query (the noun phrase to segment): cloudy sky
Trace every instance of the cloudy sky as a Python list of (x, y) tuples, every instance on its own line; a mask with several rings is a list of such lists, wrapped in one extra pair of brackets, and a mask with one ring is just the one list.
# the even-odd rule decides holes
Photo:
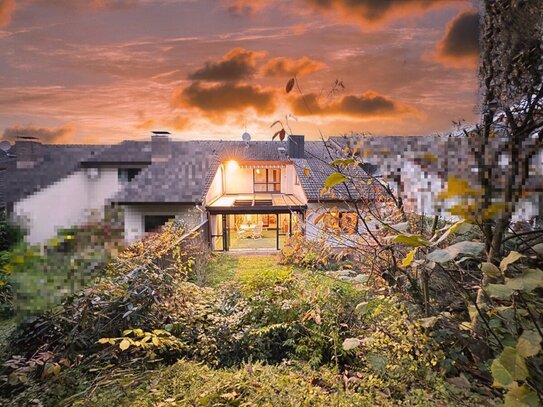
[[(45, 142), (68, 143), (110, 143), (125, 139), (147, 139), (151, 130), (169, 130), (178, 139), (239, 139), (246, 126), (254, 139), (270, 139), (275, 130), (269, 125), (277, 120), (287, 121), (293, 132), (312, 138), (355, 132), (392, 135), (414, 135), (444, 133), (452, 129), (452, 122), (461, 119), (471, 122), (476, 118), (477, 91), (478, 17), (473, 1), (450, 0), (0, 0), (0, 135), (11, 140), (22, 135), (35, 135)], [(298, 85), (287, 96), (284, 85), (295, 74)]]

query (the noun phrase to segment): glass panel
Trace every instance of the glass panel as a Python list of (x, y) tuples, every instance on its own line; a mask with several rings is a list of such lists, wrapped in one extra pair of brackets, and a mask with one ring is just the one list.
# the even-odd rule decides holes
[(267, 214), (241, 214), (239, 215), (231, 215), (230, 228), (230, 250), (247, 250), (272, 249), (276, 249), (276, 232), (275, 228), (277, 223), (274, 219), (277, 215)]
[(265, 183), (267, 182), (266, 175), (266, 169), (255, 169), (254, 172), (254, 182), (257, 183)]
[(268, 192), (280, 192), (280, 184), (268, 184)]
[(255, 184), (254, 187), (254, 192), (267, 192), (267, 185), (265, 184)]
[(280, 169), (269, 169), (268, 172), (268, 182), (271, 183), (279, 183), (280, 181)]

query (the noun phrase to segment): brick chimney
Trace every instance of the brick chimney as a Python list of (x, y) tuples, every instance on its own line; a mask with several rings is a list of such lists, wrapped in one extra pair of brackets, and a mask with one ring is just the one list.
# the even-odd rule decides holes
[(151, 138), (151, 162), (161, 162), (168, 161), (171, 157), (171, 146), (170, 133), (166, 131), (152, 131), (153, 134)]
[(34, 167), (40, 158), (41, 147), (41, 143), (32, 138), (33, 139), (18, 139), (15, 143), (15, 148), (17, 164), (17, 169), (30, 169)]
[(290, 158), (304, 158), (305, 154), (304, 146), (305, 142), (304, 135), (288, 135), (288, 154)]

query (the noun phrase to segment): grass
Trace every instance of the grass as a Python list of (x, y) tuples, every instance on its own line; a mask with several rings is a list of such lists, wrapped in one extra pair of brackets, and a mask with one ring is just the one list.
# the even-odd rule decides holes
[(279, 255), (234, 255), (221, 253), (214, 255), (212, 259), (204, 271), (204, 277), (200, 283), (207, 286), (213, 287), (217, 287), (225, 283), (243, 280), (245, 276), (249, 276), (259, 272), (269, 274), (282, 273), (290, 269), (291, 267), (278, 264)]
[(97, 406), (108, 406), (113, 405), (137, 407), (150, 406), (310, 406), (363, 406), (386, 405), (384, 401), (351, 391), (346, 392), (331, 371), (325, 370), (318, 372), (303, 368), (299, 370), (285, 366), (246, 365), (236, 369), (226, 369), (214, 370), (204, 365), (185, 361), (181, 361), (170, 367), (163, 369), (145, 377), (135, 378), (131, 377), (115, 383), (107, 388), (101, 388), (88, 400), (77, 399), (72, 401), (74, 406), (92, 405)]

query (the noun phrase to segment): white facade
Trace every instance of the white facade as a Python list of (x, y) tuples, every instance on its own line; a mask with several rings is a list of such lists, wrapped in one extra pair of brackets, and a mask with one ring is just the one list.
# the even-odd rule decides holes
[(145, 236), (145, 216), (151, 215), (158, 215), (171, 216), (178, 220), (182, 220), (186, 225), (189, 230), (198, 225), (206, 219), (206, 215), (204, 210), (196, 205), (184, 204), (175, 205), (175, 204), (162, 205), (144, 204), (124, 205), (124, 237), (127, 242), (133, 242), (139, 240)]
[(15, 203), (13, 210), (14, 217), (21, 221), (28, 230), (29, 234), (26, 238), (28, 242), (34, 244), (41, 243), (56, 235), (59, 229), (66, 228), (81, 224), (89, 220), (91, 216), (103, 217), (105, 201), (121, 189), (117, 176), (117, 169), (111, 168), (102, 168), (93, 174), (87, 169), (81, 169), (47, 187), (36, 192)]

